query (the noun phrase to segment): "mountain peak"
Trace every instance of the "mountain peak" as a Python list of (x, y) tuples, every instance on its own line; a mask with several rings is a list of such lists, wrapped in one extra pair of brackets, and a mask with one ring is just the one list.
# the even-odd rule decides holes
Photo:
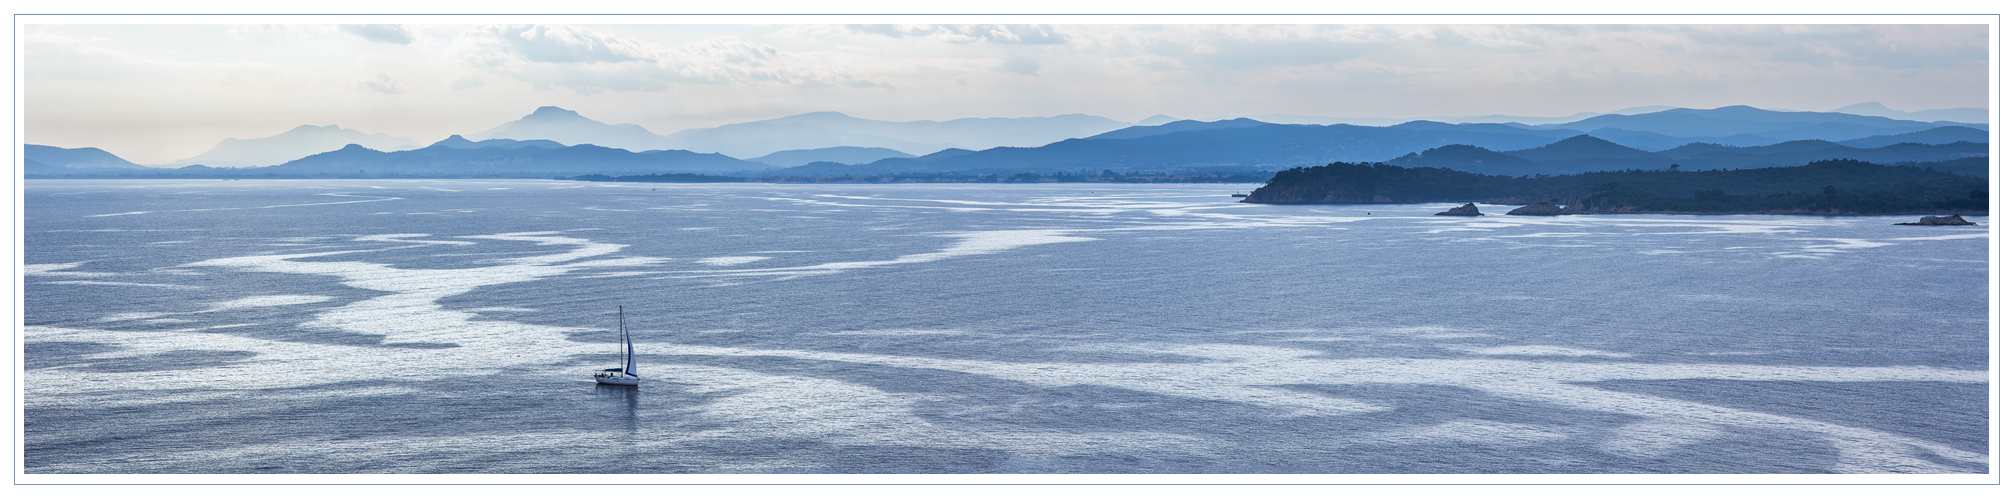
[(474, 143), (460, 135), (456, 134), (428, 146), (431, 147), (438, 147), (465, 148), (471, 147)]
[(1624, 146), (1585, 133), (1536, 148), (1504, 152), (1504, 154), (1532, 161), (1570, 161), (1596, 159), (1664, 159), (1656, 154)]
[(852, 122), (858, 119), (837, 111), (818, 111), (798, 114), (772, 120), (771, 121), (786, 123), (806, 123), (804, 122), (831, 124), (837, 122)]
[(1561, 146), (1619, 146), (1613, 142), (1592, 136), (1588, 134), (1581, 134), (1558, 141), (1550, 146), (1560, 145)]
[(555, 119), (584, 118), (577, 112), (554, 106), (543, 106), (538, 108), (532, 113), (524, 118), (526, 119)]
[(1846, 106), (1831, 110), (1833, 112), (1855, 114), (1860, 114), (1872, 116), (1881, 116), (1896, 111), (1875, 100)]

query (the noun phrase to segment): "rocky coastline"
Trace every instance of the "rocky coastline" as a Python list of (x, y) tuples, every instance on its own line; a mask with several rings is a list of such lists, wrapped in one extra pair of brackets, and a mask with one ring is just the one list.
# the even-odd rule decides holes
[(1549, 202), (1543, 202), (1530, 204), (1510, 211), (1505, 215), (1532, 216), (1552, 216), (1565, 215), (1572, 213)]
[(1917, 222), (1896, 223), (1895, 225), (1918, 226), (1966, 226), (1977, 225), (1977, 223), (1967, 221), (1958, 215), (1939, 217), (1937, 216), (1927, 216), (1923, 217)]
[(1464, 205), (1442, 212), (1433, 214), (1439, 216), (1481, 216), (1483, 215), (1474, 203), (1465, 203)]
[[(1283, 170), (1239, 201), (1247, 204), (1404, 204), (1461, 202), (1521, 206), (1516, 215), (1628, 214), (1722, 215), (1727, 214), (1789, 215), (1921, 215), (1929, 213), (1988, 215), (1989, 190), (1985, 179), (1911, 167), (1831, 159), (1801, 166), (1718, 171), (1609, 171), (1557, 176), (1540, 175), (1517, 177), (1478, 174), (1442, 168), (1404, 167), (1375, 163), (1343, 163)], [(1444, 215), (1465, 215), (1466, 211), (1449, 210)]]

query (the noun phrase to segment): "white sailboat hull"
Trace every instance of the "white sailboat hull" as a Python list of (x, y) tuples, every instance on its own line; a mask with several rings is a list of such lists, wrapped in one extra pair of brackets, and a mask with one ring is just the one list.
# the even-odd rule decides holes
[(637, 386), (640, 380), (640, 376), (626, 373), (620, 369), (608, 369), (594, 373), (594, 378), (598, 384), (607, 385)]
[(607, 385), (630, 386), (639, 386), (640, 377), (597, 377), (596, 384)]

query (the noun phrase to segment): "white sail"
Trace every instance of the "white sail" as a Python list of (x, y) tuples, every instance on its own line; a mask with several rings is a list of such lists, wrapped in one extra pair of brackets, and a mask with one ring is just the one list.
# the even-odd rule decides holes
[(619, 327), (624, 344), (625, 360), (624, 374), (634, 377), (638, 375), (636, 366), (636, 362), (633, 345), (622, 320), (621, 306), (619, 306)]

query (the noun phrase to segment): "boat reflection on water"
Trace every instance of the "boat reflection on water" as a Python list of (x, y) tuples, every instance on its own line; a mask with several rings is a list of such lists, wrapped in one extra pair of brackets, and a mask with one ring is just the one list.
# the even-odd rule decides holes
[(638, 429), (637, 412), (639, 397), (639, 390), (637, 386), (621, 385), (596, 384), (594, 388), (596, 401), (602, 405), (620, 404), (620, 411), (603, 410), (602, 413), (616, 415), (628, 433), (635, 434)]

